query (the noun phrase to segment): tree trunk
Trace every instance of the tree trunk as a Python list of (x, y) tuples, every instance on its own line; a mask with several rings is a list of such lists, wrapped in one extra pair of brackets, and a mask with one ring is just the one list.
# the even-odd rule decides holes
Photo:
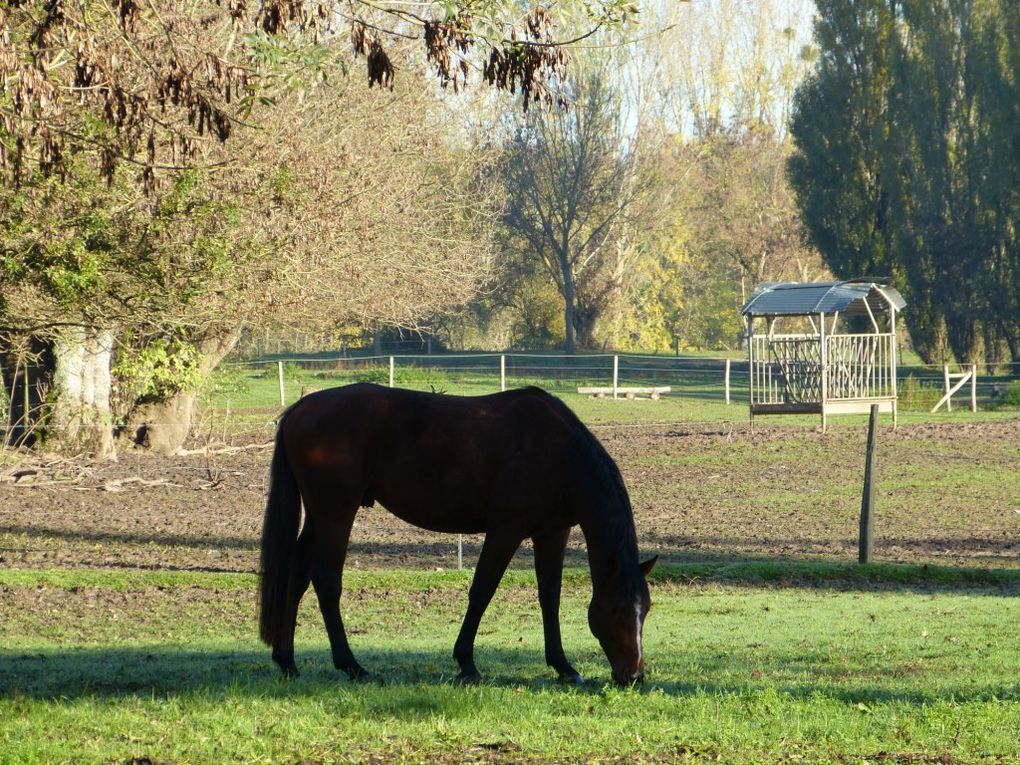
[(946, 361), (948, 351), (945, 336), (945, 324), (942, 316), (935, 312), (929, 301), (926, 302), (918, 295), (913, 302), (909, 303), (910, 310), (904, 313), (904, 319), (909, 331), (912, 346), (925, 364), (940, 364)]
[(111, 365), (114, 340), (113, 332), (109, 330), (88, 331), (76, 329), (61, 333), (53, 343), (53, 372), (49, 422), (46, 426), (46, 442), (64, 452), (85, 453), (100, 459), (115, 458), (113, 438), (113, 419), (110, 403), (112, 386)]
[(575, 306), (574, 313), (575, 340), (577, 345), (583, 348), (593, 348), (595, 345), (595, 339), (594, 332), (598, 315), (597, 311), (586, 306)]
[(1009, 349), (1010, 357), (1011, 361), (1015, 364), (1020, 364), (1020, 327), (1006, 322), (1000, 319), (1000, 334)]
[(66, 329), (53, 339), (29, 338), (22, 353), (10, 351), (3, 356), (4, 385), (11, 395), (8, 442), (18, 445), (34, 446), (40, 444), (60, 452), (88, 455), (100, 459), (114, 458), (113, 437), (113, 419), (110, 406), (113, 335), (111, 330)]
[(563, 279), (564, 319), (565, 336), (564, 343), (564, 350), (566, 354), (573, 355), (575, 351), (574, 316), (575, 306), (575, 288), (572, 271), (569, 262), (565, 257), (561, 257), (560, 262)]
[[(190, 432), (197, 395), (195, 390), (185, 390), (165, 399), (139, 401), (126, 418), (127, 432), (134, 444), (161, 455), (172, 455), (181, 449)], [(238, 330), (230, 333), (214, 335), (195, 343), (200, 353), (199, 372), (202, 379), (208, 376), (235, 347), (241, 334)]]
[(958, 362), (967, 364), (980, 362), (983, 353), (982, 340), (979, 323), (970, 315), (964, 315), (953, 313), (946, 316), (947, 339), (954, 356)]
[(1002, 333), (1000, 324), (996, 322), (983, 323), (982, 327), (984, 342), (984, 360), (988, 374), (997, 374), (1000, 366), (1004, 361), (1009, 350), (1006, 339)]

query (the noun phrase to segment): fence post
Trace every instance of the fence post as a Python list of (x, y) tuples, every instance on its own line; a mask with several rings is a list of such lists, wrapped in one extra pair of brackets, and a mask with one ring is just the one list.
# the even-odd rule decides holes
[(615, 401), (618, 397), (619, 377), (619, 356), (614, 354), (613, 361), (613, 398)]
[(284, 364), (282, 360), (277, 362), (278, 370), (278, 377), (280, 400), (281, 406), (286, 406), (284, 376)]
[[(944, 364), (944, 379), (945, 393), (948, 395), (951, 389), (949, 368), (948, 364)], [(951, 396), (947, 396), (946, 405), (947, 412), (952, 412), (952, 407)]]
[(389, 358), (389, 387), (392, 388), (394, 387), (395, 372), (395, 361), (394, 356), (391, 355)]
[(730, 392), (731, 361), (728, 357), (725, 361), (724, 386), (725, 390), (725, 404), (728, 405), (731, 403)]
[(458, 570), (463, 570), (463, 535), (459, 533), (458, 538), (457, 551), (458, 563)]
[(506, 359), (505, 355), (500, 355), (500, 390), (505, 392), (506, 388)]
[(878, 404), (872, 404), (870, 410), (863, 491), (860, 520), (859, 541), (859, 563), (864, 564), (870, 563), (872, 559), (873, 544), (874, 468), (876, 423), (878, 416)]
[(971, 364), (971, 379), (970, 404), (971, 412), (977, 412), (977, 366), (975, 362), (974, 364)]

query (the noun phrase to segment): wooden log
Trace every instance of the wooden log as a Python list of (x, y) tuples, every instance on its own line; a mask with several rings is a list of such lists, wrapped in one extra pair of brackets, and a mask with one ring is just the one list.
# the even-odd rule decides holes
[(639, 395), (647, 395), (656, 399), (663, 394), (671, 392), (671, 386), (629, 386), (614, 388), (597, 386), (593, 387), (589, 386), (582, 386), (577, 388), (578, 394), (601, 398), (616, 394), (617, 396), (621, 394), (628, 398), (633, 398)]

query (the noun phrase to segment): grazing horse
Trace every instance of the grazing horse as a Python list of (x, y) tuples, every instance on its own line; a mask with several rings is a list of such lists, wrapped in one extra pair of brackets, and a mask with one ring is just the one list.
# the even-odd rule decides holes
[[(545, 642), (545, 660), (565, 682), (581, 682), (581, 676), (566, 658), (560, 641), (559, 612), (563, 559), (570, 529), (579, 523), (586, 540), (594, 590), (587, 618), (611, 665), (613, 680), (623, 685), (643, 680), (642, 627), (651, 603), (646, 578), (656, 559), (639, 564), (631, 504), (618, 468), (595, 437), (563, 402), (535, 387), (477, 397), (440, 395), (360, 384), (314, 392), (288, 409), (280, 419), (271, 469), (271, 484), (261, 540), (261, 637), (286, 676), (295, 674), (294, 637), (299, 600), (312, 582), (330, 642), (334, 665), (356, 680), (370, 677), (350, 650), (339, 609), (343, 569), (349, 537), (357, 510), (377, 501), (396, 516), (416, 526), (439, 532), (486, 534), (469, 593), (467, 611), (453, 651), (463, 682), (480, 679), (472, 655), (478, 625), (510, 560), (524, 539), (532, 539)], [(304, 503), (304, 524), (298, 533)]]

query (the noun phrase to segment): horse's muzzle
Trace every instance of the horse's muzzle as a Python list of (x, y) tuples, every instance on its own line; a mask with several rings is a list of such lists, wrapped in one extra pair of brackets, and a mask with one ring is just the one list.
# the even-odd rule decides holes
[(613, 679), (616, 684), (622, 686), (627, 687), (643, 683), (644, 681), (644, 673), (643, 672), (633, 672), (613, 673)]

